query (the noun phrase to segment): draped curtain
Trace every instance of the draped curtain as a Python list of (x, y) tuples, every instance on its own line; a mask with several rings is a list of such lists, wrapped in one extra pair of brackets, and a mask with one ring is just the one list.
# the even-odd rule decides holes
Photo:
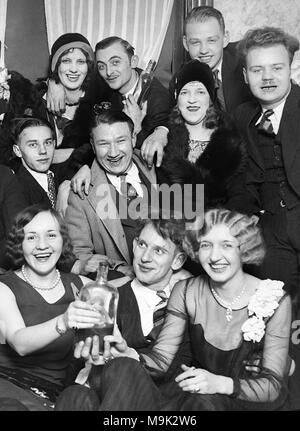
[(78, 32), (84, 35), (90, 42), (93, 48), (97, 42), (109, 36), (118, 36), (129, 41), (135, 48), (135, 52), (140, 58), (139, 66), (144, 69), (150, 59), (158, 60), (170, 19), (174, 0), (54, 0), (44, 0), (49, 51), (55, 40), (61, 35), (67, 32)]
[(0, 66), (3, 66), (5, 63), (5, 36), (6, 24), (7, 4), (7, 0), (0, 0), (0, 39), (1, 45), (0, 62)]

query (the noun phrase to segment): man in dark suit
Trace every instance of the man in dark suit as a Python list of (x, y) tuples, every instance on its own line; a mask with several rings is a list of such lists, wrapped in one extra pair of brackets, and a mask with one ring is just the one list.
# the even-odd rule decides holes
[[(236, 47), (237, 43), (229, 43), (229, 34), (225, 27), (224, 19), (220, 11), (210, 6), (200, 6), (192, 9), (185, 19), (184, 27), (183, 44), (191, 59), (196, 59), (209, 65), (213, 72), (215, 77), (217, 96), (220, 108), (231, 113), (236, 106), (252, 98), (251, 94), (243, 78), (242, 67)], [(170, 93), (174, 98), (174, 85), (177, 73), (175, 74), (170, 82)]]
[(55, 142), (50, 124), (43, 120), (29, 117), (15, 120), (12, 130), (13, 139), (14, 141), (13, 150), (16, 156), (21, 159), (21, 164), (16, 173), (17, 178), (23, 191), (24, 197), (28, 205), (39, 203), (47, 204), (50, 207), (55, 208), (56, 202), (56, 197), (59, 180), (57, 172), (51, 166), (53, 160), (55, 147)]
[[(212, 7), (206, 6), (200, 6), (192, 9), (185, 19), (184, 28), (183, 43), (184, 47), (192, 60), (196, 59), (207, 64), (213, 71), (217, 96), (217, 102), (220, 109), (231, 113), (239, 104), (252, 99), (252, 95), (244, 81), (241, 64), (236, 47), (237, 43), (229, 43), (229, 33), (225, 29), (224, 19), (220, 11)], [(156, 167), (160, 166), (163, 158), (164, 144), (159, 147), (153, 147), (145, 143), (142, 148), (142, 155), (149, 165), (151, 166), (155, 152), (157, 153), (157, 160)], [(175, 92), (177, 75), (180, 71), (180, 68), (173, 76), (169, 84), (169, 92), (172, 99), (172, 104), (175, 105), (177, 96)]]
[(14, 218), (17, 214), (27, 206), (27, 204), (25, 200), (20, 186), (13, 172), (7, 167), (3, 165), (0, 165), (0, 267), (7, 268), (9, 264), (7, 263), (5, 244), (7, 236)]
[[(257, 100), (240, 105), (235, 113), (236, 123), (247, 145), (248, 155), (248, 164), (243, 184), (244, 190), (235, 206), (241, 211), (253, 212), (259, 215), (267, 248), (267, 252), (260, 276), (284, 281), (286, 290), (291, 293), (294, 299), (294, 317), (299, 309), (300, 263), (300, 155), (299, 147), (300, 135), (300, 88), (291, 83), (291, 64), (295, 51), (299, 49), (299, 41), (278, 28), (266, 27), (248, 31), (239, 46), (244, 59), (244, 70), (245, 80)], [(300, 358), (299, 345), (292, 345), (292, 356), (296, 363), (296, 371), (290, 379), (291, 385), (291, 398), (292, 406), (300, 406), (299, 376)]]

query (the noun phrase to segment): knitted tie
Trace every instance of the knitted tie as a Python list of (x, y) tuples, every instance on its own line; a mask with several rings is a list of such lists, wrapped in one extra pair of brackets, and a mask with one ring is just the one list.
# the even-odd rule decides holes
[(215, 89), (217, 94), (217, 98), (219, 106), (219, 108), (223, 111), (225, 111), (226, 107), (225, 105), (225, 101), (222, 83), (218, 76), (219, 71), (218, 70), (214, 70), (213, 73), (215, 84)]
[(47, 174), (48, 186), (48, 196), (51, 203), (52, 208), (55, 208), (56, 202), (56, 192), (54, 180), (54, 175), (52, 172), (48, 172)]
[(159, 303), (156, 306), (154, 310), (153, 317), (153, 328), (149, 334), (148, 334), (147, 338), (150, 342), (155, 341), (161, 329), (164, 322), (166, 311), (166, 307), (168, 299), (168, 298), (166, 294), (163, 290), (160, 290), (155, 293), (161, 298), (161, 299)]
[(269, 109), (264, 112), (260, 122), (258, 125), (258, 130), (261, 130), (268, 134), (274, 134), (273, 126), (271, 121), (269, 117), (275, 112), (271, 109)]
[(128, 174), (124, 174), (120, 175), (121, 184), (120, 191), (121, 189), (121, 194), (125, 197), (130, 201), (135, 198), (137, 197), (137, 192), (133, 185), (127, 182), (126, 179), (126, 175)]

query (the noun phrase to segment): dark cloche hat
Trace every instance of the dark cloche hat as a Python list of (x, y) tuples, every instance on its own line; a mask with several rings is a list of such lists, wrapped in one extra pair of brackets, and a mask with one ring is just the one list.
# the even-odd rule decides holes
[(184, 64), (178, 72), (176, 76), (175, 83), (175, 99), (177, 100), (179, 94), (182, 88), (188, 83), (194, 81), (198, 81), (204, 84), (209, 94), (212, 101), (216, 100), (215, 99), (215, 83), (213, 74), (210, 68), (206, 63), (202, 63), (198, 60), (193, 60)]
[(72, 48), (80, 48), (85, 51), (88, 56), (89, 60), (94, 61), (94, 55), (93, 50), (88, 40), (84, 36), (79, 33), (65, 33), (56, 40), (52, 46), (50, 59), (51, 69), (52, 73), (54, 71), (58, 60), (61, 54), (65, 51)]

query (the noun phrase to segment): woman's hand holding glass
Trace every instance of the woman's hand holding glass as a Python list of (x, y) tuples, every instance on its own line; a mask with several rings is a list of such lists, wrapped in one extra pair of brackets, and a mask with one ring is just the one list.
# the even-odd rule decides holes
[(75, 300), (69, 305), (66, 311), (62, 316), (66, 329), (79, 329), (90, 328), (101, 321), (101, 316), (100, 312), (96, 310), (92, 305), (85, 302), (79, 300)]
[(177, 376), (175, 380), (183, 391), (194, 393), (205, 394), (225, 394), (229, 395), (233, 393), (233, 381), (231, 378), (219, 375), (217, 375), (203, 369), (193, 367), (189, 367), (183, 364), (181, 367), (184, 372)]

